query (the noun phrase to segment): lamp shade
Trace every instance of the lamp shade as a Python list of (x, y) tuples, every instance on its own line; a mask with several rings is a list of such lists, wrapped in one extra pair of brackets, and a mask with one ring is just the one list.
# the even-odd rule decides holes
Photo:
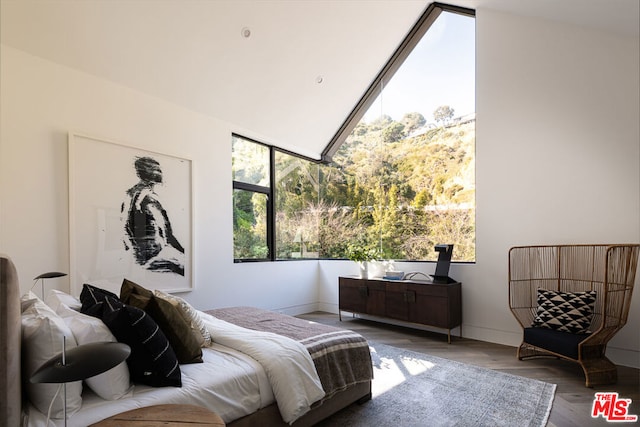
[(30, 383), (63, 383), (81, 380), (100, 374), (116, 366), (120, 363), (127, 359), (131, 352), (130, 347), (124, 343), (114, 342), (98, 342), (78, 346), (68, 350), (64, 354), (64, 365), (63, 362), (63, 352), (46, 361), (30, 378)]
[(34, 280), (50, 278), (54, 278), (66, 276), (67, 275), (66, 273), (58, 272), (45, 272), (47, 273), (43, 273), (34, 278)]

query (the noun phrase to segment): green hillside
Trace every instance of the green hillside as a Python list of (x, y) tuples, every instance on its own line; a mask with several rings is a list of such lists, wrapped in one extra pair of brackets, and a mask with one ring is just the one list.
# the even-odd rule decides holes
[[(277, 259), (306, 258), (346, 258), (354, 247), (377, 253), (377, 259), (410, 260), (433, 260), (438, 257), (433, 248), (437, 244), (454, 244), (453, 259), (459, 261), (473, 261), (475, 257), (475, 176), (474, 163), (475, 120), (459, 121), (426, 128), (422, 115), (413, 112), (397, 122), (386, 116), (371, 123), (360, 123), (334, 157), (332, 164), (323, 166), (280, 151), (275, 151), (275, 250)], [(234, 196), (234, 258), (239, 259), (264, 259), (270, 254), (267, 245), (269, 196), (248, 191), (235, 191)], [(235, 138), (234, 143), (234, 178), (254, 183), (269, 182), (268, 148)]]
[[(474, 244), (475, 210), (475, 119), (429, 128), (410, 129), (408, 125), (384, 116), (372, 123), (359, 125), (334, 157), (334, 169), (325, 183), (326, 191), (322, 198), (330, 205), (352, 208), (351, 215), (356, 220), (357, 238), (367, 245), (380, 249), (384, 258), (399, 259), (434, 259), (436, 255), (432, 247), (438, 243), (451, 243), (455, 245), (454, 258), (458, 260), (471, 261), (475, 258)], [(407, 127), (412, 131), (409, 137), (405, 135)]]

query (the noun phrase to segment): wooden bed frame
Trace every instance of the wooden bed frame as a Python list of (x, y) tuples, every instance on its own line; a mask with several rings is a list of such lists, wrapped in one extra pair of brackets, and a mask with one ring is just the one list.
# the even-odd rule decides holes
[[(17, 272), (13, 263), (8, 256), (0, 254), (0, 397), (0, 420), (4, 420), (6, 427), (17, 427), (22, 425), (23, 413), (23, 399), (21, 389), (21, 335), (20, 290)], [(292, 426), (310, 426), (322, 420), (355, 402), (361, 403), (371, 399), (371, 381), (357, 384), (337, 393), (317, 406), (295, 422)], [(281, 417), (276, 404), (274, 403), (254, 413), (228, 423), (228, 427), (287, 426)]]

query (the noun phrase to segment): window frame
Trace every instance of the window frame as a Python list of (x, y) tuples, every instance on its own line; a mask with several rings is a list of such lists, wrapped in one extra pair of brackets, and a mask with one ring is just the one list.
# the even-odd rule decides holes
[(475, 18), (476, 13), (474, 9), (434, 2), (429, 5), (414, 25), (374, 79), (358, 102), (321, 153), (321, 163), (330, 164), (333, 156), (358, 124), (375, 101), (383, 88), (385, 82), (390, 81), (401, 66), (438, 18), (442, 12), (451, 12)]
[(269, 151), (269, 186), (264, 186), (232, 180), (232, 189), (245, 191), (267, 195), (267, 224), (266, 239), (268, 255), (266, 258), (234, 258), (234, 263), (259, 262), (282, 261), (291, 261), (308, 260), (313, 258), (295, 259), (278, 259), (276, 256), (276, 223), (275, 200), (276, 172), (275, 168), (276, 162), (276, 153), (280, 153), (296, 157), (319, 165), (319, 160), (315, 159), (264, 143), (237, 133), (231, 133), (232, 139), (237, 138), (266, 147)]

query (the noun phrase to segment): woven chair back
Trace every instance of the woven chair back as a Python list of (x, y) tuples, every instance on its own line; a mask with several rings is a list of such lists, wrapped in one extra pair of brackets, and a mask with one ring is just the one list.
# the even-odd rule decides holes
[(595, 332), (604, 328), (608, 329), (611, 336), (625, 324), (628, 316), (635, 279), (640, 245), (634, 244), (624, 244), (606, 245), (558, 245), (520, 246), (511, 248), (509, 252), (509, 304), (514, 315), (523, 327), (529, 327), (533, 322), (537, 306), (537, 290), (541, 289), (568, 292), (597, 291), (591, 330)]

